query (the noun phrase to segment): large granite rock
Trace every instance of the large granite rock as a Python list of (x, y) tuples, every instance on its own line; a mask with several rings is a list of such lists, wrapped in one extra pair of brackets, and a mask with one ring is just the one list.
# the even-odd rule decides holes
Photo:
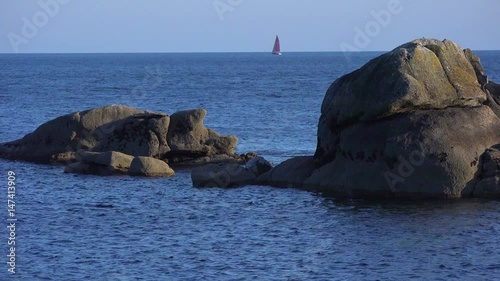
[[(485, 150), (500, 143), (500, 123), (498, 105), (488, 90), (496, 91), (488, 81), (478, 57), (469, 50), (463, 50), (454, 42), (429, 39), (419, 39), (403, 45), (370, 61), (361, 68), (336, 80), (327, 91), (322, 106), (317, 135), (318, 143), (314, 159), (296, 158), (283, 163), (261, 177), (262, 181), (272, 185), (291, 186), (323, 191), (338, 196), (355, 198), (392, 197), (420, 197), (453, 198), (472, 196), (486, 197), (496, 193), (497, 173), (482, 181), (480, 175), (480, 159)], [(303, 171), (300, 175), (294, 171)]]
[(76, 151), (82, 149), (86, 150), (92, 148), (97, 144), (99, 139), (109, 133), (108, 128), (102, 125), (125, 118), (135, 114), (144, 112), (130, 107), (119, 105), (109, 106), (82, 111), (62, 116), (47, 122), (38, 127), (35, 131), (18, 140), (6, 143), (0, 144), (0, 157), (8, 159), (29, 161), (40, 163), (47, 163), (55, 161), (73, 161), (76, 157)]
[(447, 107), (471, 107), (480, 106), (486, 99), (486, 94), (481, 88), (476, 76), (474, 68), (462, 50), (456, 43), (446, 40), (442, 42), (434, 39), (419, 39), (403, 45), (372, 60), (359, 69), (336, 80), (329, 88), (322, 103), (320, 121), (318, 127), (318, 147), (315, 157), (318, 164), (331, 160), (332, 155), (336, 150), (335, 144), (339, 137), (339, 130), (346, 126), (359, 122), (368, 122), (387, 117), (400, 113), (421, 110), (443, 109)]

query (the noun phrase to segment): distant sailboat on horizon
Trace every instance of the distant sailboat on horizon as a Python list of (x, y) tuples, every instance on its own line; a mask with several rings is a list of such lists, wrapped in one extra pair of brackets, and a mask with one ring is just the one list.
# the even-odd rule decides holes
[(272, 53), (274, 55), (282, 55), (280, 47), (280, 41), (278, 36), (276, 34), (276, 37)]

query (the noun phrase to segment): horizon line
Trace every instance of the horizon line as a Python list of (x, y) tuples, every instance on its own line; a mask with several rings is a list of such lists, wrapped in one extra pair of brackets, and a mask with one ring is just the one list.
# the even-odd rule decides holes
[[(66, 54), (216, 54), (220, 54), (227, 53), (225, 54), (234, 53), (267, 53), (271, 54), (273, 52), (263, 51), (207, 51), (177, 52), (149, 52), (144, 52), (21, 52), (17, 53), (13, 52), (0, 52), (0, 55), (26, 55), (45, 54), (49, 55)], [(282, 52), (283, 54), (290, 53), (356, 53), (379, 52), (389, 52), (394, 49), (389, 50), (373, 50), (351, 51), (294, 51), (288, 51)], [(472, 51), (500, 51), (499, 49), (472, 49)]]

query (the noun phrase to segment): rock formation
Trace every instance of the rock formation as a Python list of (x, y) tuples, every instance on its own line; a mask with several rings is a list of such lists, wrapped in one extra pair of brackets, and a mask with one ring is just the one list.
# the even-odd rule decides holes
[[(314, 158), (293, 158), (281, 164), (259, 178), (262, 183), (279, 186), (290, 186), (322, 191), (339, 196), (355, 198), (382, 197), (425, 197), (452, 198), (498, 194), (496, 167), (492, 168), (496, 156), (482, 156), (485, 151), (500, 142), (500, 125), (498, 101), (491, 98), (498, 91), (494, 83), (488, 81), (478, 57), (469, 50), (462, 50), (457, 44), (447, 40), (419, 39), (403, 45), (372, 60), (359, 69), (336, 80), (327, 91), (322, 106), (318, 129), (318, 142)], [(483, 169), (487, 165), (487, 172), (481, 180), (481, 165)], [(490, 164), (481, 164), (481, 158)]]
[[(209, 163), (246, 163), (245, 155), (236, 155), (235, 150), (238, 140), (235, 136), (222, 136), (204, 126), (203, 120), (207, 112), (203, 109), (198, 109), (178, 112), (170, 116), (166, 114), (140, 110), (121, 105), (111, 105), (61, 116), (42, 125), (33, 132), (16, 141), (0, 144), (0, 158), (29, 161), (39, 163), (61, 163), (67, 165), (66, 172), (86, 173), (103, 175), (128, 173), (136, 175), (153, 176), (173, 174), (168, 165), (189, 166), (203, 165)], [(121, 166), (115, 165), (117, 160)], [(158, 158), (160, 162), (152, 161)]]
[(101, 137), (109, 132), (105, 124), (128, 117), (135, 114), (145, 113), (146, 112), (129, 107), (118, 105), (112, 105), (104, 107), (92, 109), (61, 116), (45, 123), (40, 126), (33, 132), (16, 141), (0, 144), (0, 157), (15, 160), (20, 160), (39, 163), (48, 163), (56, 161), (72, 161), (76, 159), (76, 152), (80, 150), (87, 150), (93, 148)]

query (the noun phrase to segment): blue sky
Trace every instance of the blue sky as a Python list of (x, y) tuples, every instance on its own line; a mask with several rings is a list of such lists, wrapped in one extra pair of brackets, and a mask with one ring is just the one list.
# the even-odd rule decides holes
[(339, 51), (346, 49), (365, 51), (378, 50), (388, 50), (415, 38), (428, 37), (454, 40), (464, 47), (475, 49), (500, 49), (500, 0), (461, 1), (445, 0), (240, 0), (36, 0), (29, 1), (11, 0), (0, 0), (0, 53), (79, 52), (270, 52), (276, 33), (281, 39), (283, 52), (300, 51)]

